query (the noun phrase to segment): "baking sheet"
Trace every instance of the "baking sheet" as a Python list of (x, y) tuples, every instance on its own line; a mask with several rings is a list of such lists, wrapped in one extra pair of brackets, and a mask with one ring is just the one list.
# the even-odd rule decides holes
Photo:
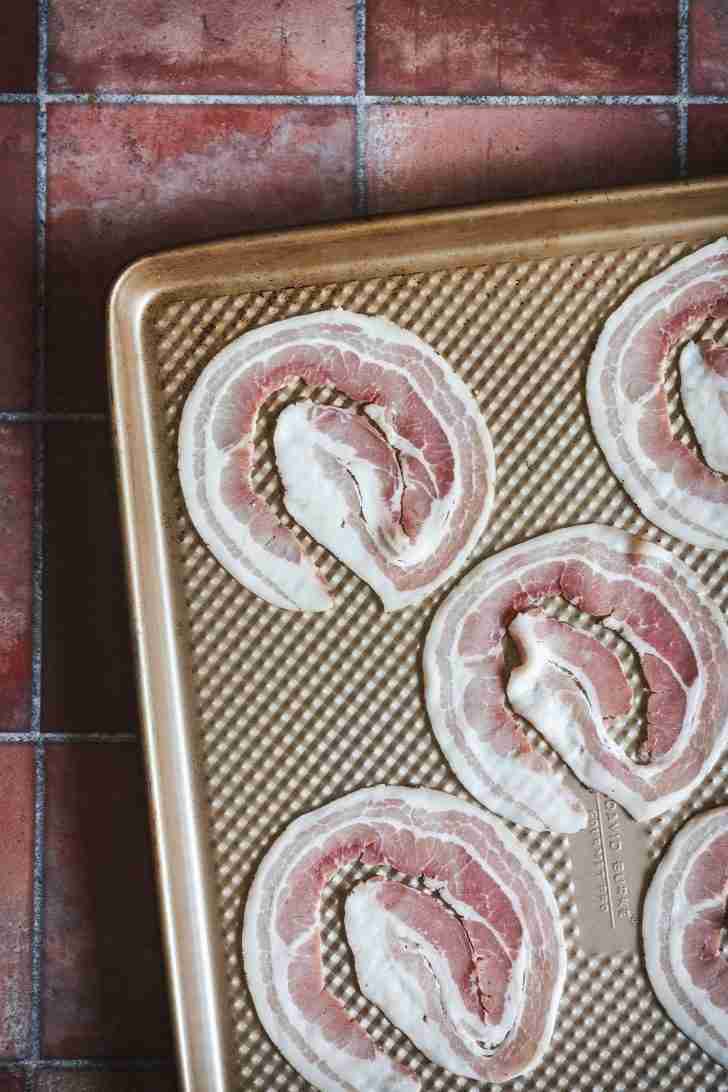
[[(177, 427), (183, 401), (201, 370), (220, 348), (248, 329), (293, 315), (338, 306), (390, 318), (431, 343), (472, 387), (492, 433), (497, 459), (496, 506), (471, 563), (537, 533), (592, 520), (626, 528), (672, 549), (699, 574), (723, 609), (728, 611), (728, 557), (679, 543), (647, 523), (614, 480), (591, 434), (584, 399), (584, 369), (603, 321), (636, 284), (728, 227), (728, 182), (713, 181), (520, 203), (250, 238), (147, 259), (128, 270), (115, 289), (110, 310), (112, 392), (164, 923), (184, 1088), (210, 1092), (309, 1088), (266, 1039), (246, 993), (240, 955), (240, 927), (246, 889), (261, 855), (292, 817), (357, 788), (386, 782), (439, 788), (466, 797), (434, 743), (423, 704), (420, 658), (426, 628), (450, 584), (420, 606), (385, 616), (370, 590), (301, 532), (337, 591), (336, 608), (322, 615), (297, 615), (270, 607), (235, 583), (202, 545), (185, 511), (176, 474)], [(599, 918), (585, 908), (584, 883), (578, 892), (567, 838), (513, 828), (549, 877), (560, 903), (569, 955), (569, 974), (551, 1050), (537, 1072), (506, 1087), (514, 1089), (728, 1089), (728, 1074), (675, 1029), (651, 995), (633, 937), (600, 941)], [(357, 991), (340, 915), (340, 895), (369, 870), (356, 864), (338, 873), (326, 894), (324, 963), (329, 984), (378, 1040), (414, 1067), (428, 1091), (476, 1087), (428, 1063)], [(264, 408), (256, 441), (256, 486), (288, 524), (272, 459), (272, 428), (279, 409), (304, 397), (346, 405), (335, 391), (297, 384), (276, 395)], [(728, 798), (728, 774), (723, 763), (681, 809), (648, 825), (648, 869), (687, 816)], [(679, 406), (674, 361), (670, 371), (672, 423), (687, 444), (694, 442)], [(621, 739), (633, 747), (640, 730), (639, 710), (621, 726)], [(707, 323), (712, 336), (728, 345), (728, 321)], [(636, 682), (628, 648), (618, 648)]]

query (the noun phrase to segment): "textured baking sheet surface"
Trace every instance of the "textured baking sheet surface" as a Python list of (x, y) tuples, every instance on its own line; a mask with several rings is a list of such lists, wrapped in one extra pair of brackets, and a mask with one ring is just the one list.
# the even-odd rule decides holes
[[(429, 341), (467, 381), (480, 403), (495, 443), (497, 462), (496, 506), (472, 562), (535, 534), (579, 522), (598, 521), (629, 529), (671, 548), (698, 573), (724, 610), (728, 610), (728, 557), (679, 543), (647, 523), (612, 476), (588, 428), (583, 376), (596, 337), (606, 317), (635, 285), (694, 248), (681, 244), (546, 260), (175, 303), (150, 318), (168, 449), (168, 531), (185, 597), (219, 901), (219, 922), (226, 954), (230, 1013), (235, 1026), (240, 1089), (304, 1089), (310, 1087), (281, 1057), (260, 1027), (245, 988), (240, 951), (240, 926), (246, 891), (261, 855), (292, 818), (352, 790), (381, 783), (423, 785), (465, 796), (434, 743), (424, 707), (420, 663), (422, 643), (434, 610), (449, 586), (420, 606), (386, 616), (371, 591), (301, 532), (337, 590), (337, 606), (327, 613), (306, 616), (273, 609), (238, 585), (205, 549), (186, 515), (176, 475), (177, 428), (184, 399), (203, 367), (222, 346), (248, 329), (297, 314), (337, 306), (390, 318)], [(561, 905), (570, 967), (551, 1049), (538, 1071), (505, 1087), (516, 1090), (728, 1090), (728, 1074), (674, 1028), (654, 999), (636, 954), (589, 958), (581, 949), (567, 839), (512, 827), (550, 879)], [(376, 1039), (417, 1071), (427, 1091), (477, 1087), (432, 1065), (357, 992), (340, 916), (340, 895), (368, 871), (357, 864), (339, 873), (326, 892), (325, 968), (329, 983)], [(334, 390), (307, 388), (302, 382), (273, 397), (262, 415), (257, 443), (257, 486), (288, 524), (271, 455), (272, 426), (282, 406), (312, 394), (320, 401), (347, 404)], [(728, 798), (728, 771), (723, 764), (680, 810), (650, 824), (650, 856), (653, 861), (689, 815)], [(674, 360), (669, 369), (673, 426), (686, 443), (694, 442), (680, 409)], [(627, 645), (594, 622), (593, 629), (623, 657), (638, 692), (639, 682)], [(629, 750), (640, 734), (642, 702), (618, 730)], [(728, 345), (728, 322), (703, 326)]]

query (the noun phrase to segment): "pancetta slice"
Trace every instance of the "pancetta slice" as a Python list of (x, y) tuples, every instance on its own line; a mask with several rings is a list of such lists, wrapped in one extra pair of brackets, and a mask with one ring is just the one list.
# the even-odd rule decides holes
[[(616, 799), (637, 820), (647, 820), (677, 805), (705, 777), (728, 740), (728, 625), (692, 571), (669, 551), (621, 531), (594, 524), (549, 533), (486, 559), (452, 590), (437, 612), (426, 641), (424, 659), (427, 706), (433, 729), (447, 760), (465, 787), (488, 808), (533, 829), (573, 832), (586, 826), (586, 810), (546, 757), (533, 748), (513, 711), (530, 721), (586, 785)], [(617, 658), (594, 637), (539, 613), (535, 608), (553, 596), (562, 598), (621, 634), (637, 652), (648, 688), (647, 738), (638, 762), (628, 756), (608, 733), (608, 721), (629, 711), (632, 694)], [(507, 632), (514, 638), (521, 662), (509, 675), (504, 642)]]
[(710, 467), (719, 472), (728, 474), (728, 349), (707, 341), (696, 342), (690, 341), (682, 350), (679, 360), (681, 383), (681, 395), (686, 414), (693, 428), (704, 458)]
[(179, 435), (179, 473), (186, 505), (197, 530), (219, 561), (247, 588), (280, 608), (318, 611), (328, 609), (332, 600), (325, 580), (291, 528), (282, 525), (252, 483), (254, 433), (260, 408), (273, 393), (299, 379), (313, 386), (331, 385), (359, 405), (354, 410), (317, 405), (305, 399), (280, 413), (274, 436), (275, 456), (284, 486), (284, 503), (295, 520), (373, 588), (389, 611), (420, 601), (460, 568), (484, 529), (493, 502), (495, 474), (493, 450), (488, 430), (473, 396), (452, 369), (422, 339), (384, 319), (336, 310), (295, 317), (249, 332), (228, 345), (206, 367), (185, 403)]
[(387, 1056), (328, 988), (323, 968), (321, 903), (324, 887), (339, 867), (356, 860), (391, 870), (355, 886), (345, 902), (345, 925), (361, 990), (430, 1059), (465, 1077), (481, 1081), (505, 1081), (536, 1067), (549, 1045), (565, 975), (566, 957), (557, 904), (544, 875), (504, 824), (479, 808), (436, 790), (380, 787), (358, 791), (295, 821), (271, 847), (258, 869), (245, 907), (243, 951), (247, 980), (257, 1012), (269, 1036), (293, 1066), (318, 1090), (376, 1092), (419, 1089), (416, 1073)]
[(643, 939), (648, 976), (657, 997), (679, 1029), (721, 1064), (728, 1067), (728, 960), (726, 953), (728, 882), (728, 807), (721, 807), (690, 820), (675, 837), (657, 869), (646, 896), (643, 914)]
[[(728, 550), (728, 481), (719, 476), (673, 434), (669, 418), (667, 394), (664, 383), (666, 361), (671, 349), (708, 317), (728, 314), (728, 238), (722, 238), (677, 262), (639, 286), (609, 318), (597, 343), (587, 374), (587, 400), (594, 433), (611, 469), (647, 518), (672, 535), (707, 549)], [(721, 405), (715, 404), (712, 411), (719, 417)]]

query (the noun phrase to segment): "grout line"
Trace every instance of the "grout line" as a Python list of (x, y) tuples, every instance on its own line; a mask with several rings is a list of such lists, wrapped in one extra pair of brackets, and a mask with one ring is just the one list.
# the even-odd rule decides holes
[(139, 734), (131, 733), (75, 732), (43, 732), (43, 741), (51, 743), (127, 743), (131, 742), (139, 744), (140, 740)]
[(31, 715), (31, 724), (35, 753), (34, 786), (33, 885), (31, 960), (31, 1009), (30, 1050), (32, 1059), (39, 1059), (42, 1052), (43, 941), (45, 888), (44, 860), (45, 854), (45, 805), (46, 793), (45, 746), (40, 734), (42, 718), (43, 616), (44, 548), (44, 454), (45, 440), (43, 426), (34, 425), (34, 503), (33, 526), (33, 637)]
[(677, 38), (678, 60), (678, 99), (689, 99), (689, 63), (690, 41), (690, 0), (677, 0)]
[(111, 1056), (107, 1058), (101, 1057), (66, 1059), (33, 1059), (29, 1058), (11, 1059), (0, 1059), (0, 1072), (26, 1070), (26, 1079), (38, 1070), (62, 1070), (100, 1072), (171, 1071), (176, 1067), (173, 1058), (155, 1057), (143, 1058)]
[(109, 416), (105, 413), (91, 413), (24, 411), (0, 411), (0, 424), (35, 424), (58, 423), (93, 423), (106, 421)]
[(46, 778), (45, 747), (42, 742), (37, 742), (35, 748), (35, 792), (34, 833), (33, 890), (32, 928), (30, 1059), (36, 1061), (42, 1057), (42, 1001), (43, 979), (43, 940), (45, 909), (45, 824)]
[(678, 55), (677, 59), (678, 71), (676, 154), (678, 172), (680, 177), (686, 177), (689, 169), (688, 156), (688, 113), (689, 91), (690, 9), (690, 0), (678, 0), (677, 21), (677, 45)]
[[(728, 95), (702, 95), (685, 92), (632, 95), (607, 94), (477, 95), (383, 95), (359, 93), (353, 95), (277, 94), (248, 95), (244, 94), (126, 93), (83, 92), (38, 94), (14, 92), (0, 94), (0, 104), (24, 103), (82, 105), (238, 105), (262, 106), (281, 105), (322, 107), (329, 106), (358, 107), (362, 101), (365, 105), (478, 106), (526, 106), (605, 105), (638, 106), (696, 104), (728, 105)], [(357, 84), (359, 75), (359, 39), (358, 28), (359, 10), (364, 12), (365, 0), (360, 0), (357, 9)], [(679, 41), (679, 65), (687, 35), (681, 31)], [(688, 0), (679, 0), (681, 13)], [(362, 51), (361, 61), (366, 60)]]
[(229, 105), (254, 106), (260, 105), (335, 106), (355, 106), (355, 96), (342, 94), (257, 94), (154, 93), (78, 92), (74, 93), (49, 93), (44, 96), (45, 101), (53, 104), (86, 105)]
[(140, 742), (140, 737), (134, 733), (71, 732), (10, 731), (6, 732), (0, 731), (0, 747), (4, 744), (89, 743), (119, 743)]
[(688, 110), (686, 104), (681, 104), (677, 108), (676, 145), (676, 164), (679, 178), (686, 178), (689, 172), (688, 153)]
[(33, 508), (32, 531), (32, 651), (30, 717), (30, 733), (36, 738), (40, 736), (42, 717), (43, 631), (43, 590), (45, 563), (44, 554), (44, 530), (45, 440), (43, 427), (39, 424), (35, 424), (33, 430)]
[(618, 106), (675, 105), (678, 96), (673, 94), (629, 95), (606, 94), (520, 95), (510, 94), (500, 95), (366, 95), (366, 102), (371, 105), (459, 106), (465, 105), (486, 106), (547, 106), (551, 107), (570, 106), (592, 106), (597, 105)]
[[(31, 971), (31, 1006), (30, 1051), (31, 1060), (40, 1060), (42, 1053), (43, 942), (45, 902), (45, 817), (46, 783), (45, 746), (40, 734), (42, 707), (45, 546), (45, 439), (43, 425), (38, 421), (34, 425), (33, 595), (33, 637), (31, 727), (35, 737), (35, 781)], [(44, 414), (46, 394), (46, 221), (47, 199), (47, 111), (44, 97), (47, 89), (48, 37), (48, 0), (38, 0), (38, 34), (36, 160), (36, 227), (35, 250), (36, 301), (35, 322), (36, 351), (33, 384), (33, 413)]]
[(367, 123), (366, 66), (366, 0), (356, 0), (355, 17), (356, 63), (355, 135), (356, 142), (355, 155), (354, 203), (356, 213), (360, 215), (368, 215), (368, 185), (366, 165)]
[(43, 414), (46, 406), (46, 365), (45, 352), (46, 332), (45, 328), (46, 314), (46, 243), (48, 135), (47, 126), (47, 110), (44, 95), (47, 78), (47, 46), (48, 0), (38, 0), (38, 85), (39, 91), (37, 109), (36, 150), (36, 295), (37, 302), (36, 319), (36, 367), (34, 377), (34, 391), (33, 408), (36, 413)]
[[(46, 797), (45, 742), (40, 730), (42, 719), (43, 618), (44, 549), (44, 454), (45, 440), (43, 426), (36, 424), (34, 428), (34, 492), (32, 546), (33, 557), (32, 628), (32, 648), (31, 731), (25, 734), (35, 751), (34, 784), (33, 885), (31, 940), (31, 1006), (30, 1051), (31, 1058), (36, 1060), (41, 1057), (42, 1049), (43, 934), (44, 930), (45, 877), (44, 868), (45, 846), (45, 801)], [(26, 742), (22, 733), (7, 733), (2, 742)]]

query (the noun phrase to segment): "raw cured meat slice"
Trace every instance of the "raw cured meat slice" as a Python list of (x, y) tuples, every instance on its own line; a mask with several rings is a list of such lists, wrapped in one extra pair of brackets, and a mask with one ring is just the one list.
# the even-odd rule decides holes
[(322, 957), (321, 899), (328, 880), (342, 865), (358, 860), (419, 881), (419, 887), (380, 875), (355, 887), (346, 900), (345, 923), (362, 991), (432, 1060), (476, 1081), (506, 1081), (537, 1066), (549, 1044), (565, 976), (566, 957), (557, 904), (544, 875), (504, 824), (479, 808), (439, 791), (381, 786), (356, 792), (293, 822), (267, 853), (258, 870), (245, 907), (243, 953), (248, 984), (258, 1013), (270, 1037), (293, 1066), (316, 1087), (327, 1092), (413, 1090), (420, 1088), (415, 1072), (386, 1056), (326, 985)]
[[(386, 556), (405, 565), (415, 562), (415, 550), (422, 554), (422, 543), (414, 544), (404, 530), (402, 502), (405, 491), (399, 464), (394, 452), (378, 430), (365, 417), (350, 410), (321, 406), (305, 401), (288, 407), (279, 415), (274, 438), (277, 464), (285, 492), (285, 505), (292, 517), (323, 545), (376, 589), (380, 583), (380, 558)], [(371, 551), (372, 542), (378, 549)]]
[[(488, 558), (457, 585), (439, 608), (425, 643), (424, 660), (427, 705), (432, 727), (448, 762), (465, 787), (488, 808), (528, 827), (570, 833), (586, 826), (586, 809), (547, 758), (533, 748), (513, 710), (531, 722), (585, 784), (617, 800), (637, 820), (649, 819), (677, 805), (705, 776), (728, 741), (728, 625), (691, 570), (665, 549), (621, 531), (597, 525), (584, 525), (547, 534)], [(617, 659), (592, 636), (546, 617), (534, 608), (550, 597), (561, 597), (624, 636), (638, 654), (648, 689), (647, 738), (638, 762), (630, 758), (610, 736), (605, 723), (629, 710), (631, 692)], [(508, 675), (504, 640), (508, 632), (514, 638), (523, 663)]]
[[(357, 978), (363, 994), (386, 1014), (428, 1058), (454, 1073), (477, 1080), (479, 1061), (496, 1050), (511, 1029), (522, 1002), (523, 966), (511, 967), (511, 955), (491, 929), (483, 922), (468, 921), (467, 928), (445, 902), (394, 881), (374, 880), (357, 887), (346, 901), (346, 933), (354, 955)], [(522, 948), (518, 958), (521, 965), (525, 956)]]
[(728, 550), (728, 483), (672, 434), (664, 378), (666, 360), (671, 349), (706, 317), (728, 313), (728, 238), (723, 238), (677, 262), (638, 287), (608, 319), (597, 343), (587, 374), (587, 399), (592, 425), (599, 444), (611, 468), (645, 516), (668, 533), (693, 544), (715, 550)]
[(707, 341), (696, 343), (691, 341), (683, 348), (679, 361), (681, 380), (681, 395), (686, 414), (692, 426), (706, 462), (716, 471), (728, 474), (728, 349)]
[(491, 438), (472, 394), (444, 360), (415, 335), (386, 320), (344, 311), (326, 311), (288, 319), (247, 333), (223, 349), (204, 370), (185, 403), (179, 437), (179, 473), (186, 505), (199, 534), (222, 564), (245, 586), (275, 606), (293, 610), (326, 610), (332, 602), (327, 583), (290, 528), (282, 525), (252, 484), (254, 434), (259, 411), (269, 396), (300, 378), (312, 386), (331, 385), (358, 404), (358, 409), (339, 409), (303, 401), (282, 411), (274, 435), (276, 458), (285, 490), (284, 502), (293, 518), (376, 591), (388, 611), (420, 601), (460, 568), (485, 527), (493, 503), (495, 471)]
[(507, 689), (508, 697), (512, 705), (517, 690), (524, 691), (530, 687), (532, 672), (549, 663), (573, 674), (592, 707), (598, 707), (604, 716), (615, 717), (628, 714), (632, 704), (632, 691), (618, 657), (593, 636), (548, 616), (536, 608), (516, 615), (507, 630), (515, 641), (524, 662), (522, 667), (515, 669), (510, 676)]
[(724, 947), (728, 917), (726, 912), (728, 896), (728, 807), (721, 807), (692, 819), (679, 831), (659, 865), (647, 893), (643, 914), (643, 937), (648, 976), (658, 999), (678, 1028), (724, 1066), (728, 1067), (728, 961)]

